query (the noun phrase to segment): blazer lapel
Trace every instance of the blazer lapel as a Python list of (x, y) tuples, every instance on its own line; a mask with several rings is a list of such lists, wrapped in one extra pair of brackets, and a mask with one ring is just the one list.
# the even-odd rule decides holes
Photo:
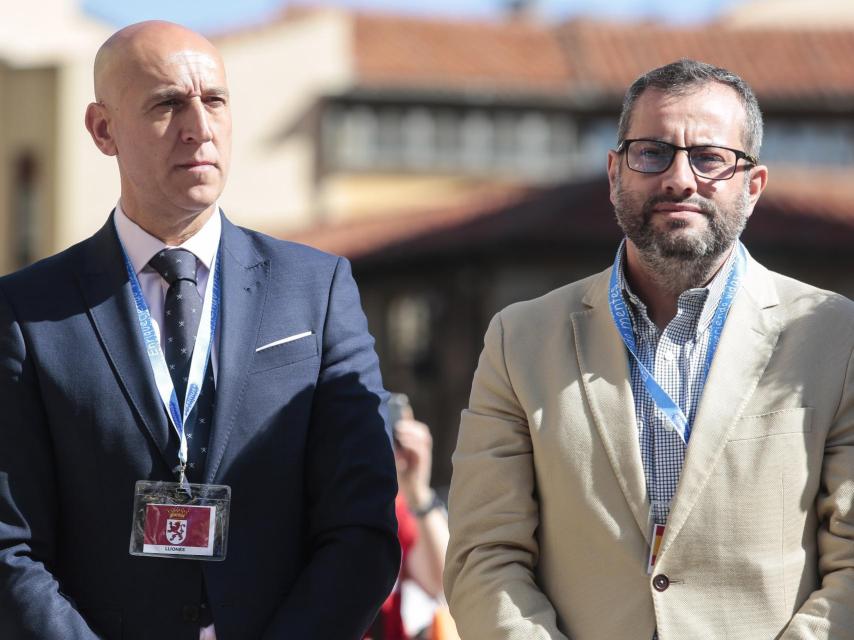
[(223, 457), (249, 377), (249, 369), (257, 342), (266, 295), (269, 272), (269, 261), (262, 258), (253, 247), (245, 233), (223, 217), (222, 237), (220, 248), (222, 271), (220, 317), (218, 328), (218, 372), (216, 390), (216, 402), (206, 472), (206, 482), (213, 482)]
[(648, 506), (645, 480), (640, 451), (633, 396), (629, 376), (629, 367), (626, 350), (611, 317), (607, 297), (610, 269), (596, 277), (583, 301), (590, 309), (572, 314), (578, 362), (582, 376), (582, 382), (598, 432), (616, 477), (642, 534), (648, 539)]
[(116, 233), (112, 216), (109, 220), (83, 247), (83, 266), (75, 275), (95, 330), (119, 381), (126, 392), (130, 403), (170, 469), (177, 465), (177, 452), (170, 449), (169, 425), (164, 408), (157, 392), (150, 364), (146, 357), (133, 299), (124, 263), (124, 258)]
[(754, 392), (772, 354), (781, 330), (780, 322), (767, 309), (778, 304), (775, 288), (765, 268), (750, 259), (743, 283), (730, 311), (698, 407), (680, 479), (671, 509), (661, 551), (663, 555), (684, 524), (706, 483), (726, 444), (729, 432), (740, 417), (748, 401)]

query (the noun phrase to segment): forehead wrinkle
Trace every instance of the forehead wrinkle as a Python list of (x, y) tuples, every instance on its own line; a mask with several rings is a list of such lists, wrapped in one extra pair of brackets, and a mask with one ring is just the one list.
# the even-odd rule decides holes
[(200, 70), (204, 67), (216, 71), (218, 64), (208, 53), (192, 49), (185, 49), (180, 51), (175, 51), (165, 57), (166, 64), (179, 65), (185, 64), (195, 69)]
[[(709, 82), (677, 92), (651, 88), (639, 96), (627, 133), (634, 130), (628, 137), (660, 140), (666, 142), (674, 142), (667, 130), (676, 131), (685, 136), (687, 146), (721, 146), (731, 148), (736, 147), (743, 139), (746, 122), (746, 114), (735, 90), (721, 83)], [(737, 108), (733, 118), (726, 111), (729, 107), (713, 100), (717, 96), (729, 96)], [(704, 103), (686, 114), (683, 106), (686, 101), (709, 99), (707, 108)], [(644, 132), (636, 131), (642, 127), (648, 127)], [(641, 118), (647, 121), (639, 126)], [(729, 139), (734, 132), (735, 140)]]
[(146, 75), (152, 76), (165, 84), (175, 84), (174, 67), (183, 64), (191, 68), (197, 75), (209, 78), (216, 84), (225, 85), (225, 73), (221, 58), (213, 45), (202, 36), (176, 24), (158, 21), (149, 21), (128, 26), (112, 35), (100, 48), (95, 58), (94, 73), (96, 99), (101, 103), (114, 100), (130, 86)]
[(185, 87), (188, 92), (207, 92), (209, 88), (224, 85), (224, 77), (220, 77), (221, 66), (211, 56), (206, 53), (193, 50), (183, 50), (171, 54), (164, 59), (164, 75), (168, 76), (171, 84)]

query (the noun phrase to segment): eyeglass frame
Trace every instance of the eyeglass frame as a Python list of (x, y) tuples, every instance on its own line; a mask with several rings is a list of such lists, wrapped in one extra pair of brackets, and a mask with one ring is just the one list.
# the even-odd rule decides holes
[[(628, 153), (625, 153), (626, 165), (630, 170), (647, 175), (657, 175), (668, 171), (672, 165), (678, 151), (686, 151), (689, 166), (696, 177), (709, 180), (731, 180), (737, 171), (739, 159), (744, 159), (753, 166), (759, 165), (759, 158), (740, 150), (718, 145), (704, 144), (684, 147), (660, 140), (640, 138), (642, 139), (623, 139), (614, 151), (619, 154), (627, 151), (629, 144), (636, 142), (647, 142), (665, 145), (673, 149), (673, 153), (667, 165), (659, 171), (641, 171), (630, 166), (628, 159)], [(735, 154), (736, 159), (732, 166), (732, 173), (726, 178), (706, 176), (698, 173), (691, 160), (691, 150), (701, 148), (715, 148), (727, 150)]]

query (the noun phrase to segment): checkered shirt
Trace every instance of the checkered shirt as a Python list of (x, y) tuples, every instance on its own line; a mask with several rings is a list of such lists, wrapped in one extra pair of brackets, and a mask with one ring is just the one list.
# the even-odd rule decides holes
[[(709, 344), (711, 322), (725, 289), (726, 282), (734, 265), (737, 252), (732, 251), (724, 266), (706, 287), (690, 289), (679, 295), (677, 302), (677, 314), (661, 332), (649, 318), (646, 306), (631, 290), (624, 274), (625, 240), (618, 251), (617, 277), (632, 319), (638, 357), (660, 385), (679, 406), (687, 418), (690, 426), (693, 422), (702, 392), (704, 364)], [(641, 454), (652, 517), (656, 524), (666, 524), (672, 499), (676, 490), (684, 461), (686, 446), (676, 431), (668, 428), (669, 420), (655, 404), (643, 383), (637, 362), (629, 356), (631, 379)]]
[[(660, 385), (678, 405), (692, 426), (702, 392), (703, 368), (709, 344), (709, 327), (725, 289), (726, 282), (735, 263), (737, 251), (733, 250), (723, 267), (707, 286), (684, 291), (677, 299), (677, 314), (661, 332), (649, 318), (646, 306), (631, 290), (624, 273), (625, 245), (624, 240), (618, 251), (617, 281), (623, 293), (632, 320), (638, 357)], [(672, 500), (680, 477), (687, 446), (675, 431), (667, 427), (669, 420), (655, 404), (645, 387), (636, 360), (629, 355), (631, 380), (642, 461), (652, 518), (656, 524), (666, 524)], [(657, 629), (652, 640), (658, 640)]]

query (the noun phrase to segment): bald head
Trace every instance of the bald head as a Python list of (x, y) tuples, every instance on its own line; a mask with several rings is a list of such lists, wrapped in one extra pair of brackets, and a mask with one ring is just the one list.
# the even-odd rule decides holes
[(96, 100), (103, 103), (114, 103), (121, 94), (143, 68), (158, 64), (176, 54), (183, 52), (194, 52), (205, 55), (222, 68), (222, 61), (215, 47), (203, 36), (180, 25), (164, 21), (146, 21), (130, 25), (118, 31), (105, 41), (96, 54), (94, 68), (94, 85)]
[(179, 241), (197, 231), (216, 209), (215, 203), (225, 185), (230, 159), (231, 127), (230, 102), (223, 63), (214, 46), (202, 36), (176, 24), (158, 20), (131, 25), (117, 32), (104, 43), (96, 57), (94, 73), (96, 100), (87, 107), (86, 125), (97, 147), (105, 154), (116, 157), (121, 181), (121, 204), (126, 215), (144, 229), (165, 242)]

